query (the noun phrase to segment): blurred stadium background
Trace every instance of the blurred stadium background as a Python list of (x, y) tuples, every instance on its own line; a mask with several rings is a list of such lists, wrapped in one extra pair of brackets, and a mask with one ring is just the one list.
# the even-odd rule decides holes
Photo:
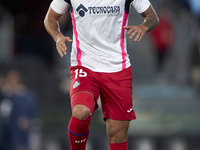
[[(194, 54), (195, 49), (195, 45), (200, 45), (197, 41), (197, 35), (200, 30), (200, 1), (190, 0), (170, 0), (166, 1), (162, 0), (150, 0), (159, 14), (161, 8), (165, 7), (169, 10), (172, 24), (174, 28), (173, 44), (165, 60), (162, 71), (157, 71), (156, 52), (151, 40), (151, 36), (149, 32), (138, 44), (128, 39), (128, 51), (131, 59), (133, 72), (133, 102), (137, 117), (137, 120), (131, 122), (129, 130), (129, 150), (200, 150), (200, 63), (197, 63), (200, 59), (200, 52)], [(0, 74), (3, 79), (10, 70), (15, 69), (19, 70), (24, 78), (26, 86), (35, 92), (38, 98), (38, 110), (37, 117), (31, 130), (31, 135), (29, 138), (31, 146), (31, 150), (65, 150), (69, 149), (69, 145), (67, 137), (67, 126), (71, 113), (69, 96), (70, 76), (68, 67), (70, 66), (70, 47), (72, 46), (67, 44), (68, 48), (68, 55), (61, 59), (57, 53), (54, 42), (46, 32), (43, 24), (43, 20), (51, 0), (35, 1), (37, 0), (21, 0), (17, 1), (11, 0), (0, 0)], [(105, 125), (102, 119), (102, 113), (100, 108), (94, 114), (90, 129), (90, 135), (87, 147), (87, 150), (104, 150), (109, 149), (106, 136)], [(67, 14), (60, 20), (62, 32), (72, 37), (70, 16)], [(142, 17), (136, 13), (132, 8), (129, 19), (129, 25), (137, 25), (143, 21)], [(197, 62), (193, 60), (197, 58)], [(0, 129), (0, 136), (2, 132)]]

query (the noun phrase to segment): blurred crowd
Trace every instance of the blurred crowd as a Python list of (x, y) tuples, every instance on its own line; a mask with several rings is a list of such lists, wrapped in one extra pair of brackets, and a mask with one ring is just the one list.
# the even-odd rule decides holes
[(30, 148), (30, 140), (29, 142), (31, 130), (34, 124), (34, 121), (37, 117), (38, 105), (37, 107), (38, 100), (35, 94), (32, 90), (28, 89), (23, 82), (23, 78), (20, 72), (16, 70), (10, 70), (6, 75), (6, 76), (1, 75), (0, 78), (0, 132), (1, 130), (0, 139), (0, 149), (3, 150), (29, 150)]

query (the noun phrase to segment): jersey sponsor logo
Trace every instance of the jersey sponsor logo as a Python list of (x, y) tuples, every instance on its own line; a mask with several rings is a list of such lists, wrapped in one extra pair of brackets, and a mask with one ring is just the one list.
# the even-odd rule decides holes
[(76, 11), (80, 13), (78, 14), (82, 17), (84, 17), (86, 12), (88, 12), (90, 14), (98, 15), (103, 14), (107, 14), (108, 17), (112, 16), (116, 16), (119, 15), (120, 11), (120, 6), (99, 6), (89, 7), (87, 8), (81, 4), (77, 7)]
[(85, 11), (86, 12), (89, 10), (86, 8), (81, 4), (77, 7), (76, 11), (80, 13), (78, 14), (82, 17), (86, 16), (85, 15)]
[(115, 16), (119, 14), (120, 12), (120, 6), (104, 6), (102, 7), (88, 7), (89, 11), (89, 14), (107, 14), (108, 18), (110, 16)]
[(73, 88), (77, 88), (80, 84), (80, 81), (76, 81), (73, 86)]

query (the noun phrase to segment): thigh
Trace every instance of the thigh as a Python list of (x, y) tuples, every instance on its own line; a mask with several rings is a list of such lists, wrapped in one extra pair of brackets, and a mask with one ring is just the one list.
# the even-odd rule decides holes
[(135, 113), (132, 107), (132, 74), (131, 67), (128, 68), (122, 71), (116, 73), (112, 73), (104, 74), (101, 76), (103, 77), (101, 87), (102, 85), (101, 92), (101, 98), (104, 121), (105, 120), (108, 118), (115, 120), (129, 120), (136, 119)]

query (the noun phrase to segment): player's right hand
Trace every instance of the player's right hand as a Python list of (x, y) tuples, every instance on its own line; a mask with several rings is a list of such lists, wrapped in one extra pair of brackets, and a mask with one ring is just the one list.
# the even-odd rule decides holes
[(62, 33), (58, 34), (54, 40), (55, 40), (56, 44), (56, 48), (59, 54), (63, 59), (64, 55), (68, 54), (67, 53), (66, 50), (67, 52), (67, 48), (66, 43), (71, 42), (72, 42), (72, 39), (70, 37), (66, 37), (62, 34), (60, 34)]

